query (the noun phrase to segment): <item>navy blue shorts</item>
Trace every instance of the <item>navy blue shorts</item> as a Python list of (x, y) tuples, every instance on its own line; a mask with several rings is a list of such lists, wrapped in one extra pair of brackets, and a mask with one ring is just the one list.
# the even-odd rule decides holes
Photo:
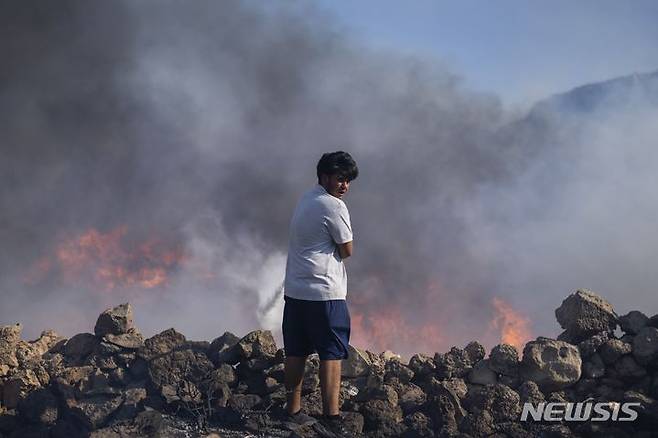
[(317, 352), (321, 360), (329, 360), (346, 359), (348, 355), (348, 348), (350, 333), (350, 316), (345, 300), (312, 301), (296, 299), (286, 296), (282, 328), (286, 356), (305, 356)]

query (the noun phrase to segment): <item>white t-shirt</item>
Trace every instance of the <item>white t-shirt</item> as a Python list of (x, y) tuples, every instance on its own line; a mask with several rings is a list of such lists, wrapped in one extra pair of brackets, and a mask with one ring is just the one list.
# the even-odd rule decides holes
[(298, 299), (320, 301), (345, 299), (347, 294), (347, 276), (345, 267), (336, 245), (352, 241), (353, 237), (348, 208), (342, 200), (329, 194), (322, 186), (318, 184), (302, 196), (294, 212), (290, 226), (290, 236), (284, 287), (284, 295)]

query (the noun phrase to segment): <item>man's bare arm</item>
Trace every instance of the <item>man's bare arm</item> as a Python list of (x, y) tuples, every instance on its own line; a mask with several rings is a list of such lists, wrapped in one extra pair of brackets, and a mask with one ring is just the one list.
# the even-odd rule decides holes
[(338, 249), (341, 259), (345, 259), (351, 256), (352, 255), (353, 243), (354, 242), (350, 241), (342, 244), (337, 244)]

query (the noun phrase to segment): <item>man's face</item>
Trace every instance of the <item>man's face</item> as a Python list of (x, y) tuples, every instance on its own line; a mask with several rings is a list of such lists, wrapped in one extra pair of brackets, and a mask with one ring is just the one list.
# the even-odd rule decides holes
[(344, 176), (336, 174), (334, 175), (327, 175), (323, 174), (321, 177), (321, 184), (329, 194), (340, 199), (346, 194), (349, 188), (350, 182)]

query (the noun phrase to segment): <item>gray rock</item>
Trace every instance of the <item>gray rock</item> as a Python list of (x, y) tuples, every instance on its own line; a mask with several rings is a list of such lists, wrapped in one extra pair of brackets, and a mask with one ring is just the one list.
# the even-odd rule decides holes
[(419, 353), (412, 356), (409, 362), (408, 366), (414, 373), (416, 377), (425, 377), (434, 373), (436, 366), (432, 358), (424, 354)]
[(41, 384), (35, 372), (30, 369), (20, 369), (10, 376), (4, 383), (2, 387), (2, 398), (4, 406), (9, 409), (13, 409), (17, 407), (20, 401), (22, 400), (32, 391), (40, 388)]
[(228, 405), (230, 407), (236, 411), (243, 413), (253, 409), (257, 406), (262, 402), (262, 398), (260, 396), (252, 394), (233, 394), (229, 400)]
[(370, 371), (372, 364), (369, 357), (366, 352), (350, 345), (348, 347), (348, 358), (342, 361), (341, 368), (341, 376), (347, 378), (354, 378), (367, 375)]
[(645, 327), (633, 338), (633, 355), (639, 364), (645, 365), (650, 363), (658, 357), (658, 329), (654, 327)]
[(579, 343), (578, 346), (582, 358), (586, 358), (597, 352), (600, 347), (609, 340), (609, 336), (608, 332), (603, 332), (595, 335)]
[(398, 379), (402, 383), (409, 383), (413, 379), (415, 375), (413, 371), (408, 366), (404, 364), (399, 361), (388, 361), (385, 365), (385, 380), (389, 381), (394, 378)]
[(18, 361), (16, 357), (16, 348), (20, 339), (22, 328), (23, 327), (19, 324), (4, 326), (0, 327), (0, 377), (6, 375), (9, 370), (9, 367), (18, 367)]
[(43, 355), (51, 349), (51, 348), (65, 339), (52, 330), (46, 330), (41, 333), (39, 339), (29, 342), (19, 341), (16, 347), (16, 357), (21, 367), (30, 367), (32, 363), (40, 361)]
[(245, 336), (237, 343), (235, 347), (241, 360), (248, 360), (254, 358), (271, 358), (273, 359), (277, 351), (277, 347), (271, 332), (268, 330), (257, 330), (251, 332)]
[(651, 327), (653, 327), (658, 328), (658, 314), (657, 314), (650, 317), (647, 325)]
[(163, 436), (160, 432), (162, 431), (164, 424), (164, 420), (162, 415), (160, 412), (153, 410), (146, 410), (139, 413), (135, 419), (134, 423), (137, 429), (138, 436), (146, 436), (150, 437)]
[(472, 341), (464, 349), (472, 366), (474, 364), (485, 358), (486, 351), (483, 345), (476, 341)]
[(615, 369), (618, 373), (620, 378), (627, 380), (636, 380), (645, 376), (647, 373), (645, 369), (639, 365), (631, 355), (627, 355), (618, 360), (614, 366)]
[(640, 311), (632, 311), (618, 318), (621, 328), (625, 333), (632, 334), (636, 334), (640, 332), (649, 322), (649, 318)]
[(507, 386), (498, 384), (481, 387), (474, 386), (470, 388), (465, 400), (464, 405), (469, 412), (474, 413), (478, 413), (486, 410), (491, 414), (496, 422), (511, 421), (517, 420), (521, 411), (519, 394)]
[(610, 339), (600, 347), (598, 353), (604, 364), (609, 365), (614, 363), (623, 355), (631, 353), (632, 349), (632, 345), (622, 341), (618, 339)]
[(408, 429), (403, 436), (403, 438), (415, 438), (434, 437), (434, 426), (432, 420), (425, 414), (421, 412), (415, 412), (404, 417), (404, 423)]
[(54, 425), (57, 420), (58, 414), (58, 403), (56, 398), (51, 391), (44, 389), (39, 389), (31, 392), (23, 399), (18, 403), (18, 411), (23, 418), (29, 422), (47, 425)]
[(240, 360), (237, 350), (234, 348), (240, 340), (240, 338), (230, 332), (226, 332), (219, 337), (213, 340), (210, 345), (207, 354), (211, 361), (217, 365), (222, 363), (235, 364)]
[(428, 409), (432, 419), (437, 427), (442, 426), (446, 426), (452, 429), (456, 429), (458, 425), (467, 414), (462, 406), (460, 396), (445, 382), (440, 382), (433, 378), (431, 386), (431, 398), (428, 402), (427, 410)]
[(490, 369), (497, 373), (503, 374), (509, 376), (518, 376), (518, 368), (519, 362), (518, 353), (515, 347), (508, 344), (500, 344), (495, 346), (490, 353), (488, 365)]
[(88, 429), (96, 429), (104, 426), (111, 416), (119, 407), (123, 401), (122, 395), (117, 396), (97, 395), (79, 400), (71, 399), (66, 399), (66, 406), (69, 412), (83, 423)]
[(98, 338), (89, 333), (80, 333), (70, 338), (63, 347), (63, 352), (65, 356), (77, 359), (82, 359), (97, 349), (100, 342)]
[(475, 437), (482, 437), (492, 435), (495, 429), (494, 419), (490, 413), (486, 410), (483, 410), (476, 413), (470, 413), (464, 418), (459, 426), (460, 431)]
[(427, 398), (426, 394), (422, 390), (421, 388), (413, 384), (409, 384), (402, 387), (399, 392), (399, 404), (404, 414), (407, 415), (420, 409), (425, 402)]
[(573, 294), (567, 297), (555, 312), (556, 317), (562, 328), (566, 330), (574, 341), (579, 342), (596, 333), (614, 330), (618, 323), (618, 318), (611, 304), (598, 295), (587, 289), (579, 289)]
[(124, 400), (120, 408), (114, 416), (113, 420), (134, 419), (140, 411), (143, 403), (147, 396), (146, 388), (136, 387), (127, 389), (123, 392)]
[(401, 422), (403, 417), (401, 408), (397, 406), (391, 406), (387, 401), (375, 399), (376, 400), (369, 400), (362, 405), (360, 412), (364, 418), (364, 429), (371, 431), (375, 430), (380, 431), (385, 431), (396, 437), (395, 432), (400, 433), (403, 429)]
[(117, 335), (108, 334), (103, 337), (103, 340), (108, 343), (118, 346), (124, 349), (137, 350), (143, 347), (144, 343), (143, 337), (139, 332), (130, 332)]
[(495, 372), (491, 370), (488, 364), (488, 359), (484, 359), (476, 363), (469, 373), (467, 377), (468, 381), (473, 384), (484, 385), (493, 384), (497, 383), (497, 376)]
[(134, 326), (132, 308), (128, 302), (106, 310), (100, 314), (95, 325), (94, 332), (97, 337), (102, 337), (108, 334), (118, 335), (126, 333), (131, 330), (136, 332), (136, 327)]
[(186, 341), (185, 336), (179, 333), (175, 329), (170, 328), (144, 341), (144, 346), (137, 351), (138, 356), (148, 361), (152, 360), (154, 358), (168, 353), (177, 348), (181, 347)]
[(535, 404), (537, 404), (546, 400), (543, 394), (536, 383), (531, 381), (525, 381), (518, 387), (518, 391), (520, 398), (520, 402), (523, 403), (529, 402)]
[(174, 350), (168, 354), (154, 358), (149, 363), (149, 375), (154, 385), (159, 388), (166, 384), (178, 387), (185, 388), (186, 382), (197, 384), (203, 380), (208, 378), (215, 367), (204, 354), (191, 350)]
[(524, 349), (522, 362), (520, 368), (520, 377), (524, 380), (533, 380), (544, 390), (560, 389), (572, 385), (580, 379), (582, 363), (578, 348), (565, 342), (540, 337), (536, 340), (527, 343)]
[(465, 377), (472, 368), (472, 364), (466, 351), (457, 347), (452, 347), (451, 350), (444, 354), (436, 353), (434, 357), (434, 361), (436, 368), (436, 373), (439, 379), (449, 379), (452, 377)]
[(582, 373), (585, 378), (594, 379), (602, 377), (605, 375), (605, 365), (599, 354), (596, 353), (583, 362)]
[(439, 382), (446, 388), (456, 395), (461, 399), (465, 397), (468, 391), (468, 386), (465, 381), (461, 378), (453, 378)]

